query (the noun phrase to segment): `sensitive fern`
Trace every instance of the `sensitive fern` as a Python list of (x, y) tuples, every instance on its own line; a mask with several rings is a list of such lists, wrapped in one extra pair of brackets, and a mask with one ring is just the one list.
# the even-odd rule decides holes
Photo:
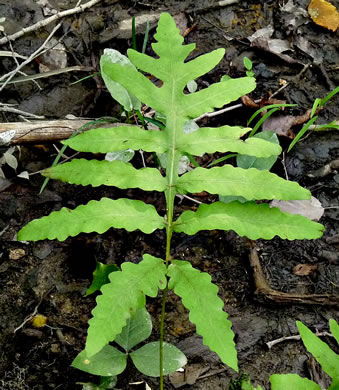
[[(167, 236), (164, 260), (147, 255), (139, 264), (124, 263), (121, 272), (113, 272), (109, 277), (110, 283), (103, 286), (90, 322), (85, 352), (86, 360), (95, 359), (110, 341), (114, 340), (138, 308), (145, 305), (145, 295), (155, 297), (159, 289), (164, 289), (163, 296), (165, 301), (169, 289), (180, 296), (205, 344), (218, 353), (223, 362), (237, 370), (237, 360), (231, 324), (223, 310), (223, 303), (217, 295), (218, 288), (212, 284), (210, 276), (192, 268), (189, 263), (178, 260), (171, 260), (171, 240), (173, 232), (194, 234), (200, 230), (212, 229), (235, 230), (238, 234), (252, 239), (263, 238), (270, 239), (276, 235), (286, 239), (317, 238), (322, 234), (323, 226), (300, 216), (287, 214), (264, 203), (258, 205), (254, 200), (279, 199), (308, 199), (311, 195), (309, 191), (292, 182), (286, 181), (269, 172), (225, 166), (208, 169), (198, 168), (179, 177), (178, 173), (179, 159), (188, 154), (198, 156), (204, 153), (226, 152), (230, 151), (249, 156), (262, 157), (277, 156), (281, 151), (280, 146), (262, 139), (253, 137), (242, 139), (251, 129), (247, 128), (227, 126), (216, 128), (202, 128), (185, 135), (183, 129), (186, 122), (206, 112), (210, 112), (252, 91), (255, 87), (254, 77), (246, 77), (218, 82), (198, 92), (187, 94), (183, 92), (188, 82), (202, 76), (216, 66), (224, 56), (224, 49), (219, 49), (186, 62), (187, 57), (195, 49), (195, 44), (183, 45), (183, 40), (171, 16), (165, 12), (160, 18), (153, 49), (159, 58), (154, 58), (128, 49), (128, 57), (132, 64), (113, 63), (107, 54), (101, 57), (101, 69), (109, 88), (115, 85), (106, 80), (111, 80), (127, 89), (130, 94), (162, 114), (166, 119), (165, 129), (161, 131), (151, 130), (146, 131), (136, 126), (123, 126), (106, 129), (93, 129), (68, 140), (63, 143), (76, 150), (84, 152), (101, 153), (130, 149), (167, 154), (166, 176), (153, 168), (135, 169), (132, 165), (118, 161), (113, 162), (80, 159), (47, 169), (43, 172), (45, 176), (80, 185), (104, 185), (164, 192), (166, 200), (166, 216), (159, 215), (155, 207), (138, 200), (123, 199), (113, 200), (104, 198), (99, 201), (92, 201), (73, 210), (65, 208), (30, 223), (18, 233), (18, 240), (64, 239), (82, 232), (94, 232), (102, 233), (110, 228), (123, 228), (129, 231), (138, 229), (145, 233), (150, 233), (157, 229), (166, 229)], [(251, 202), (241, 203), (236, 201), (226, 204), (219, 202), (201, 205), (196, 212), (186, 210), (174, 221), (175, 195), (201, 191), (224, 195), (242, 196)], [(163, 373), (170, 373), (164, 352), (162, 316), (161, 326), (159, 371), (161, 387), (163, 389)], [(155, 76), (164, 83), (158, 87), (137, 69)]]

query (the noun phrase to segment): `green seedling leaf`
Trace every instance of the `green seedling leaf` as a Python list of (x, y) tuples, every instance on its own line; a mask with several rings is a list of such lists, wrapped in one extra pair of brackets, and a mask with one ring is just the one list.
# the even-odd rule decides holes
[(166, 180), (156, 168), (146, 168), (136, 169), (130, 164), (118, 160), (109, 162), (105, 160), (101, 161), (96, 160), (74, 159), (72, 161), (46, 169), (42, 173), (44, 176), (70, 183), (84, 186), (89, 185), (96, 187), (101, 185), (114, 186), (122, 189), (133, 188), (139, 188), (146, 190), (165, 191), (167, 184)]
[(111, 376), (107, 377), (101, 377), (100, 379), (100, 383), (99, 385), (94, 383), (88, 382), (90, 383), (81, 383), (77, 382), (77, 384), (82, 384), (82, 390), (100, 390), (115, 389), (115, 385), (117, 384), (117, 376)]
[(281, 152), (280, 146), (259, 138), (254, 137), (248, 138), (245, 141), (238, 139), (252, 129), (247, 128), (224, 126), (218, 128), (201, 128), (189, 134), (184, 134), (178, 142), (177, 146), (181, 151), (189, 153), (193, 155), (201, 155), (205, 153), (226, 152), (230, 151), (259, 157), (269, 157), (273, 155), (278, 156)]
[(247, 124), (248, 127), (252, 121), (262, 112), (272, 108), (279, 108), (290, 107), (294, 107), (297, 105), (295, 104), (271, 104), (273, 105), (268, 105), (261, 108), (256, 111), (255, 112), (248, 121)]
[(148, 338), (151, 334), (152, 328), (152, 322), (151, 317), (147, 310), (143, 307), (135, 311), (134, 316), (127, 320), (127, 322), (121, 333), (113, 340), (118, 344), (128, 353), (134, 346)]
[(88, 373), (96, 375), (105, 376), (112, 376), (117, 375), (124, 371), (126, 367), (127, 361), (127, 355), (121, 352), (115, 348), (109, 345), (105, 345), (100, 351), (90, 357), (85, 349), (78, 354), (78, 355), (72, 363), (72, 366)]
[(100, 380), (100, 385), (102, 389), (114, 389), (116, 384), (117, 384), (117, 377), (115, 376), (110, 376), (106, 377), (101, 377)]
[(250, 137), (254, 136), (254, 135), (258, 130), (264, 121), (266, 121), (272, 114), (278, 110), (280, 109), (278, 108), (274, 108), (265, 113), (265, 114), (256, 124), (250, 134)]
[[(255, 168), (261, 170), (270, 170), (276, 161), (277, 159), (277, 155), (264, 158), (256, 157), (252, 155), (248, 155), (238, 154), (237, 159), (237, 166), (246, 169), (251, 168)], [(269, 131), (265, 131), (254, 135), (253, 138), (263, 139), (279, 146), (279, 141), (277, 135), (273, 132)]]
[(337, 86), (334, 90), (329, 93), (326, 97), (322, 99), (321, 104), (321, 106), (324, 106), (327, 102), (329, 100), (336, 94), (339, 93), (339, 86)]
[(249, 202), (242, 204), (238, 202), (234, 202), (227, 204), (221, 202), (217, 202), (209, 205), (205, 204), (199, 205), (197, 212), (189, 211), (183, 212), (174, 224), (174, 231), (181, 232), (191, 235), (201, 230), (212, 230), (216, 229), (225, 230), (234, 230), (239, 236), (246, 236), (252, 240), (256, 240), (260, 238), (267, 239), (272, 239), (275, 235), (285, 239), (315, 239), (321, 236), (324, 229), (323, 225), (309, 220), (309, 219), (299, 215), (293, 215), (288, 213), (282, 212), (277, 208), (270, 208), (268, 204), (257, 204), (253, 202)]
[(228, 319), (227, 313), (223, 311), (224, 302), (218, 296), (218, 287), (211, 283), (211, 278), (209, 274), (201, 272), (193, 268), (189, 262), (174, 260), (168, 269), (168, 274), (170, 278), (169, 285), (169, 289), (174, 289), (174, 292), (182, 298), (183, 305), (190, 311), (189, 317), (191, 322), (195, 324), (197, 333), (203, 337), (203, 343), (208, 346), (213, 351), (217, 353), (223, 362), (232, 368), (237, 371), (237, 355), (233, 339), (234, 335), (231, 329), (231, 323)]
[(288, 153), (295, 145), (306, 132), (309, 128), (318, 118), (318, 116), (314, 116), (304, 125), (295, 138), (294, 138), (287, 151)]
[(109, 283), (109, 279), (108, 277), (111, 272), (119, 271), (120, 269), (116, 265), (112, 264), (104, 264), (98, 261), (96, 263), (96, 268), (94, 272), (93, 273), (93, 279), (92, 283), (88, 289), (87, 290), (85, 296), (87, 296), (99, 290), (105, 284)]
[(139, 264), (135, 264), (128, 262), (122, 264), (122, 271), (113, 272), (109, 275), (110, 283), (103, 286), (101, 290), (102, 294), (97, 297), (97, 305), (92, 312), (93, 317), (89, 322), (89, 326), (86, 347), (87, 356), (92, 356), (102, 349), (106, 344), (114, 340), (122, 331), (128, 320), (135, 314), (136, 310), (145, 306), (145, 296), (156, 297), (158, 290), (166, 287), (166, 268), (162, 260), (149, 255), (144, 255), (142, 260)]
[(339, 326), (337, 322), (333, 319), (331, 319), (329, 320), (330, 328), (331, 332), (334, 337), (339, 345)]
[(132, 19), (132, 46), (134, 50), (137, 50), (136, 35), (135, 17), (136, 16), (133, 16)]
[(77, 151), (97, 153), (108, 153), (114, 151), (124, 151), (129, 148), (135, 150), (141, 149), (147, 152), (157, 152), (162, 153), (167, 151), (168, 145), (166, 134), (163, 132), (149, 130), (147, 131), (143, 130), (136, 126), (121, 126), (119, 127), (93, 129), (81, 134), (76, 137), (63, 141), (62, 143)]
[(311, 130), (313, 131), (323, 131), (330, 130), (334, 129), (339, 130), (339, 121), (333, 121), (331, 122), (326, 124), (314, 126), (316, 127)]
[(18, 240), (23, 241), (27, 240), (36, 241), (46, 239), (57, 239), (62, 242), (68, 237), (72, 237), (82, 232), (86, 233), (93, 232), (103, 233), (112, 227), (125, 229), (131, 231), (138, 229), (148, 234), (157, 229), (161, 229), (165, 227), (165, 222), (163, 218), (159, 216), (154, 207), (137, 200), (123, 199), (114, 200), (107, 198), (103, 198), (99, 201), (91, 201), (86, 205), (82, 205), (72, 210), (67, 208), (63, 208), (59, 211), (52, 212), (49, 216), (38, 219), (32, 221), (21, 229), (18, 234)]
[(253, 66), (253, 64), (251, 60), (247, 57), (244, 57), (243, 59), (244, 65), (247, 71), (248, 69), (249, 71), (252, 70)]
[(314, 115), (318, 107), (321, 106), (322, 99), (318, 98), (316, 98), (313, 104), (311, 113), (310, 117), (311, 119)]
[(106, 86), (110, 93), (113, 98), (120, 103), (127, 112), (130, 112), (134, 110), (141, 110), (141, 104), (139, 100), (134, 96), (127, 91), (123, 86), (116, 82), (111, 79), (105, 72), (104, 68), (104, 64), (109, 64), (113, 63), (118, 64), (124, 67), (128, 67), (131, 71), (138, 72), (134, 66), (126, 56), (122, 55), (119, 51), (112, 49), (105, 49), (103, 54), (100, 60), (101, 74)]
[(142, 53), (145, 53), (148, 39), (150, 27), (149, 19), (148, 21), (147, 19), (146, 24), (146, 28), (143, 44), (142, 49)]
[(201, 168), (197, 168), (181, 176), (177, 183), (177, 191), (183, 195), (187, 192), (196, 193), (206, 191), (212, 194), (218, 194), (226, 196), (241, 196), (249, 200), (260, 199), (281, 199), (285, 200), (306, 199), (311, 199), (311, 193), (296, 182), (287, 181), (272, 173), (252, 168), (248, 169), (236, 168), (230, 165), (226, 165), (222, 167), (216, 167), (209, 169)]
[(272, 390), (285, 390), (289, 389), (302, 390), (321, 390), (320, 386), (307, 378), (303, 378), (296, 374), (275, 374), (270, 377), (270, 382), (272, 386)]
[[(138, 370), (145, 375), (153, 377), (160, 377), (159, 351), (160, 347), (160, 342), (153, 342), (145, 345), (139, 349), (135, 351), (130, 353), (132, 360)], [(168, 343), (163, 343), (163, 351), (164, 355), (163, 368), (163, 375), (167, 375), (183, 367), (187, 362), (185, 355), (177, 348), (173, 345)]]
[(261, 386), (259, 385), (256, 387), (255, 387), (252, 385), (250, 380), (246, 380), (242, 382), (241, 386), (241, 390), (263, 390)]
[(303, 342), (308, 351), (310, 352), (319, 363), (324, 371), (332, 378), (336, 378), (339, 379), (339, 355), (332, 351), (330, 347), (318, 337), (302, 323), (299, 321), (297, 321), (297, 326)]

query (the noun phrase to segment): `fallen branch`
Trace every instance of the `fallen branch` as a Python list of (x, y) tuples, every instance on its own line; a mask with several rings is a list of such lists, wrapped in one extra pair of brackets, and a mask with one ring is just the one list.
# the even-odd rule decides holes
[[(80, 5), (74, 8), (59, 12), (52, 16), (42, 20), (28, 27), (23, 28), (17, 32), (7, 36), (0, 39), (0, 45), (6, 44), (9, 40), (13, 41), (19, 38), (25, 34), (31, 32), (35, 31), (52, 23), (66, 16), (69, 16), (78, 13), (82, 12), (87, 9), (95, 5), (102, 0), (92, 0), (82, 5)], [(112, 4), (119, 1), (117, 0), (112, 0)]]
[(80, 120), (58, 120), (48, 121), (24, 122), (0, 123), (0, 139), (10, 139), (9, 143), (12, 144), (37, 143), (52, 142), (68, 138), (69, 137), (82, 126), (91, 121), (92, 120)]
[(270, 287), (264, 275), (256, 248), (254, 242), (250, 241), (250, 254), (249, 256), (250, 264), (253, 270), (254, 280), (255, 286), (256, 288), (255, 293), (258, 295), (262, 295), (269, 300), (279, 303), (290, 303), (309, 304), (313, 304), (335, 306), (339, 306), (339, 296), (335, 295), (327, 294), (317, 294), (307, 295), (290, 293), (286, 293), (275, 290)]

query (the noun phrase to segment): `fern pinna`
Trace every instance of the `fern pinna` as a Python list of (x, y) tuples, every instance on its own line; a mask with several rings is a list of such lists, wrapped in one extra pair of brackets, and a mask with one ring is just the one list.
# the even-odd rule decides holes
[[(237, 168), (229, 165), (207, 169), (198, 168), (179, 176), (178, 167), (180, 158), (187, 154), (199, 156), (205, 153), (232, 152), (259, 157), (267, 157), (280, 154), (280, 146), (259, 138), (240, 139), (252, 129), (240, 127), (224, 126), (217, 128), (202, 128), (188, 134), (183, 133), (183, 127), (186, 122), (206, 112), (210, 112), (252, 91), (255, 87), (254, 77), (246, 77), (219, 82), (195, 93), (187, 94), (183, 92), (187, 83), (207, 73), (219, 63), (224, 54), (224, 49), (218, 49), (184, 63), (196, 44), (183, 45), (183, 39), (169, 13), (163, 13), (160, 18), (153, 46), (157, 59), (130, 49), (127, 56), (133, 65), (113, 63), (105, 53), (101, 59), (101, 72), (108, 78), (120, 84), (138, 99), (166, 117), (164, 131), (147, 130), (134, 126), (94, 129), (62, 142), (80, 152), (105, 153), (130, 149), (167, 154), (166, 176), (154, 168), (135, 169), (130, 163), (79, 159), (47, 169), (42, 174), (48, 177), (80, 185), (108, 185), (123, 188), (140, 188), (144, 190), (164, 192), (166, 200), (166, 215), (159, 215), (154, 206), (138, 200), (103, 198), (99, 201), (91, 201), (72, 210), (64, 208), (25, 226), (18, 234), (18, 240), (65, 239), (83, 232), (104, 232), (111, 228), (123, 228), (129, 231), (138, 229), (148, 234), (158, 229), (166, 229), (167, 241), (164, 260), (146, 254), (139, 264), (124, 263), (121, 270), (110, 274), (110, 283), (103, 285), (89, 326), (84, 358), (89, 362), (117, 337), (137, 309), (145, 306), (145, 296), (156, 297), (159, 289), (163, 289), (163, 309), (168, 289), (172, 290), (180, 296), (205, 344), (218, 354), (224, 363), (237, 371), (237, 358), (230, 321), (223, 309), (223, 302), (217, 295), (218, 289), (211, 281), (210, 276), (193, 268), (189, 262), (170, 259), (172, 232), (181, 232), (191, 235), (201, 230), (221, 229), (234, 231), (253, 240), (260, 238), (270, 239), (277, 235), (286, 239), (313, 239), (322, 236), (323, 226), (298, 215), (285, 213), (264, 203), (257, 204), (255, 200), (280, 199), (310, 199), (311, 193), (294, 182), (287, 181), (267, 171)], [(174, 221), (175, 195), (202, 191), (223, 195), (244, 196), (249, 202), (201, 204), (197, 211), (185, 211)], [(163, 319), (162, 315), (160, 345), (160, 374), (162, 387), (164, 367)], [(153, 75), (164, 82), (160, 88), (155, 85), (137, 69)]]

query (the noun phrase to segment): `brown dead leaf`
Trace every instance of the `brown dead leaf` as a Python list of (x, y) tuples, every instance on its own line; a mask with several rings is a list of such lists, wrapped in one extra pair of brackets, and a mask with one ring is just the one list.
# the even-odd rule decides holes
[(12, 260), (18, 260), (26, 255), (25, 250), (20, 248), (15, 248), (17, 249), (10, 249), (9, 254), (9, 259)]
[(324, 0), (311, 0), (308, 9), (309, 14), (314, 22), (319, 25), (330, 30), (335, 32), (339, 26), (339, 14), (335, 6), (328, 2)]
[(265, 131), (272, 131), (276, 133), (277, 135), (284, 136), (291, 139), (295, 138), (295, 134), (291, 131), (291, 127), (294, 125), (295, 117), (291, 115), (279, 115), (274, 117), (272, 116), (267, 118), (264, 122), (262, 126), (262, 130)]
[(293, 274), (300, 276), (305, 276), (309, 275), (313, 272), (317, 270), (317, 265), (307, 264), (297, 264), (293, 269)]
[(201, 374), (203, 374), (207, 369), (204, 365), (200, 364), (192, 364), (190, 365), (185, 367), (185, 369), (181, 371), (176, 371), (170, 374), (169, 377), (171, 383), (175, 388), (179, 388), (182, 387), (186, 385), (191, 385), (195, 384)]
[(260, 107), (250, 96), (246, 95), (245, 95), (241, 97), (241, 100), (242, 104), (248, 107), (254, 108), (258, 108)]
[[(291, 127), (301, 125), (305, 123), (310, 119), (312, 110), (308, 109), (304, 114), (296, 116), (288, 115), (284, 116), (284, 115), (271, 116), (265, 120), (262, 127), (263, 131), (272, 131), (281, 136), (285, 136), (291, 139), (295, 139), (295, 135), (291, 129)], [(316, 109), (316, 113), (318, 113), (320, 109)]]

